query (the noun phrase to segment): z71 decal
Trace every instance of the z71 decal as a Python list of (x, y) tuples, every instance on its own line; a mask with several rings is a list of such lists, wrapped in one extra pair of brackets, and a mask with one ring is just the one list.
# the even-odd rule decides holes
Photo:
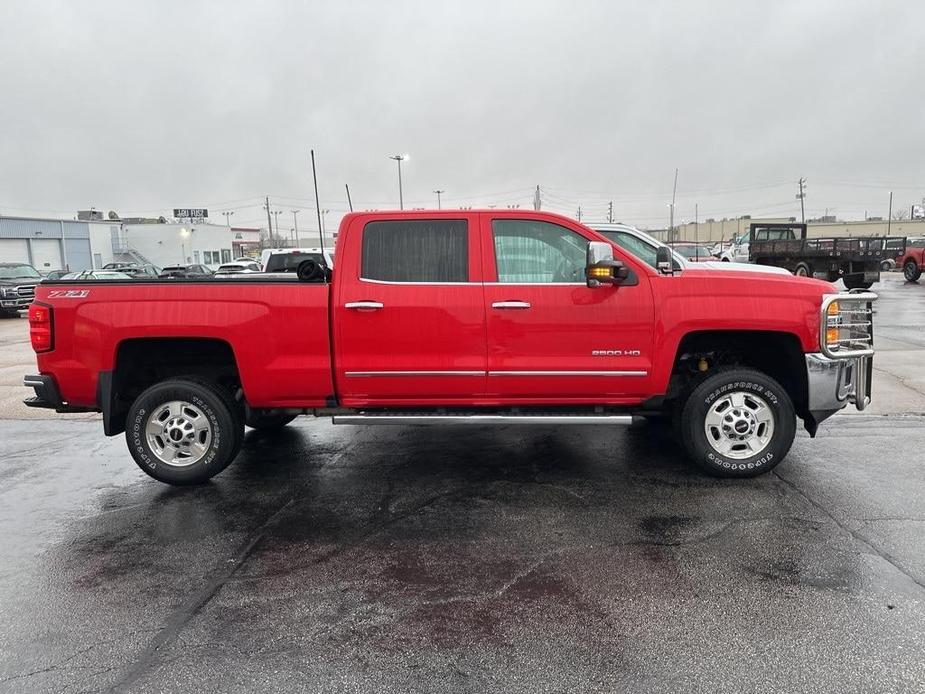
[(53, 290), (49, 292), (48, 297), (49, 299), (58, 298), (86, 298), (90, 293), (90, 289), (84, 289), (82, 290)]

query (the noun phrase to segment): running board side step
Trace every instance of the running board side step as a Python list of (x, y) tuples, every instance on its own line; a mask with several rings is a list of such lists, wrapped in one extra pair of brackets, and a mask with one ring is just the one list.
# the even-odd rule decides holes
[(353, 414), (332, 416), (333, 425), (367, 425), (371, 424), (384, 425), (444, 425), (529, 424), (561, 425), (566, 424), (585, 424), (630, 425), (638, 419), (631, 415), (518, 415), (510, 414), (435, 415), (390, 414)]

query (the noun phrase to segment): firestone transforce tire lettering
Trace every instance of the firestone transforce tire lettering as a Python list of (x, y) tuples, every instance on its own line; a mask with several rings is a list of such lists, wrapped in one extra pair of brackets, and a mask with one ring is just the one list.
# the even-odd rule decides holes
[(239, 452), (243, 439), (243, 422), (236, 412), (232, 396), (212, 384), (182, 379), (174, 379), (157, 384), (142, 392), (131, 406), (127, 415), (125, 437), (132, 457), (143, 471), (157, 480), (174, 485), (186, 485), (203, 483), (226, 468)]
[(719, 371), (708, 377), (693, 390), (683, 406), (680, 427), (682, 444), (693, 461), (711, 475), (723, 477), (752, 477), (768, 472), (784, 459), (793, 442), (796, 426), (794, 409), (788, 394), (777, 382), (760, 372), (745, 367)]

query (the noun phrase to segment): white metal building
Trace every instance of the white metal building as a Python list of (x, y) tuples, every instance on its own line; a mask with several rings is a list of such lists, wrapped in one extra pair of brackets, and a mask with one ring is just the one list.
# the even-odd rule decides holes
[(112, 252), (106, 253), (112, 229), (118, 230), (120, 226), (118, 222), (79, 221), (41, 218), (13, 217), (0, 217), (0, 262), (27, 262), (43, 273), (61, 269), (82, 270), (100, 266), (112, 257)]

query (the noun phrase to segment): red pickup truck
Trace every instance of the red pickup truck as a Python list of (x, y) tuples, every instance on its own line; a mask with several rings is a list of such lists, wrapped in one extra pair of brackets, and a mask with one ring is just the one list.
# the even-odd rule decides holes
[(294, 273), (163, 280), (41, 282), (28, 316), (39, 373), (24, 379), (36, 392), (25, 404), (60, 411), (100, 411), (105, 435), (125, 434), (131, 456), (148, 475), (172, 484), (201, 483), (227, 467), (241, 447), (245, 426), (276, 429), (302, 414), (332, 417), (335, 424), (593, 424), (611, 426), (659, 416), (669, 422), (692, 460), (716, 476), (749, 477), (768, 471), (785, 458), (794, 437), (797, 416), (812, 436), (820, 422), (850, 403), (863, 410), (870, 397), (873, 293), (837, 293), (829, 282), (746, 269), (727, 272), (673, 264), (668, 249), (662, 247), (651, 265), (570, 218), (539, 212), (485, 210), (353, 213), (341, 221), (335, 270), (308, 260)]
[(925, 267), (925, 238), (921, 237), (915, 238), (908, 238), (904, 254), (897, 259), (896, 263), (897, 267), (901, 267), (906, 280), (912, 282), (917, 282), (922, 274), (923, 267)]

